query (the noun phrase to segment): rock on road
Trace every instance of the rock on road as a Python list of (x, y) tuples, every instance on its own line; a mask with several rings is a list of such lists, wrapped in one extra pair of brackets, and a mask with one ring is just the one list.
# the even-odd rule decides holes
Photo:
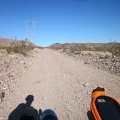
[[(105, 88), (106, 92), (107, 93), (111, 96), (113, 96), (120, 100), (120, 78), (114, 75), (112, 75), (106, 72), (86, 65), (80, 62), (80, 60), (76, 60), (61, 53), (60, 52), (47, 49), (42, 49), (44, 50), (40, 50), (32, 60), (32, 64), (30, 68), (24, 73), (22, 74), (20, 78), (16, 78), (20, 81), (15, 84), (17, 85), (12, 88), (14, 90), (10, 93), (12, 94), (7, 95), (0, 107), (2, 107), (0, 114), (2, 113), (1, 120), (6, 120), (9, 115), (13, 109), (15, 109), (20, 103), (24, 103), (25, 101), (26, 96), (30, 94), (34, 96), (34, 100), (32, 104), (33, 107), (37, 109), (37, 110), (42, 109), (42, 111), (49, 108), (54, 110), (55, 111), (57, 115), (59, 120), (88, 120), (87, 112), (90, 110), (91, 94), (92, 90), (98, 86), (103, 87)], [(30, 62), (29, 59), (28, 62)]]

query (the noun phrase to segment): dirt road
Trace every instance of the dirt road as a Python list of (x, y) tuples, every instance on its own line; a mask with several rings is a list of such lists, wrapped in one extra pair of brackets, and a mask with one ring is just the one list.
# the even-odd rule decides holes
[[(53, 109), (56, 113), (59, 119), (60, 120), (87, 120), (88, 118), (87, 113), (90, 109), (91, 94), (92, 90), (98, 86), (103, 87), (105, 88), (106, 92), (110, 95), (116, 97), (119, 101), (120, 99), (120, 78), (116, 76), (110, 74), (104, 71), (96, 69), (92, 67), (87, 66), (87, 65), (82, 63), (81, 64), (79, 60), (74, 60), (74, 59), (56, 51), (54, 51), (47, 49), (46, 49), (39, 51), (37, 55), (32, 59), (32, 64), (30, 68), (18, 78), (17, 77), (18, 81), (16, 84), (17, 85), (12, 88), (12, 90), (11, 94), (7, 95), (4, 100), (2, 104), (0, 104), (2, 108), (0, 112), (1, 116), (0, 115), (0, 120), (6, 120), (11, 112), (21, 103), (24, 103), (25, 101), (26, 96), (31, 94), (34, 96), (34, 100), (32, 104), (33, 107), (37, 109), (37, 110), (42, 109), (42, 111), (49, 108)], [(28, 62), (30, 62), (29, 59)]]

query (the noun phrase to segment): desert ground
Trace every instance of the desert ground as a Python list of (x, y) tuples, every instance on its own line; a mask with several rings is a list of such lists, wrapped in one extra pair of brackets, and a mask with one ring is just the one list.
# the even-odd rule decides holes
[(114, 97), (120, 101), (120, 77), (117, 75), (111, 74), (108, 72), (86, 64), (79, 59), (64, 54), (58, 51), (47, 49), (34, 49), (27, 57), (17, 54), (11, 54), (7, 55), (4, 51), (0, 54), (1, 55), (0, 64), (0, 84), (1, 90), (6, 94), (0, 103), (0, 120), (7, 120), (14, 109), (20, 104), (26, 102), (25, 98), (29, 95), (34, 95), (34, 100), (32, 106), (39, 111), (40, 108), (43, 111), (47, 109), (51, 109), (55, 111), (59, 120), (89, 120), (87, 113), (90, 109), (91, 96), (92, 90), (99, 86), (104, 87), (107, 94)]

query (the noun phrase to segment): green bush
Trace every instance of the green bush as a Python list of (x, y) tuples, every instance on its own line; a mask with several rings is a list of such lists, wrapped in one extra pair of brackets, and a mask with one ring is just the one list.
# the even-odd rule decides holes
[(25, 40), (26, 41), (13, 41), (9, 47), (4, 47), (5, 50), (6, 48), (7, 53), (19, 53), (24, 55), (25, 56), (26, 56), (28, 51), (33, 50), (35, 48), (32, 44)]
[[(118, 57), (120, 57), (120, 43), (115, 42), (111, 42), (109, 43), (91, 43), (93, 44), (85, 43), (71, 43), (59, 44), (55, 44), (50, 47), (50, 48), (58, 50), (61, 49), (64, 51), (62, 52), (66, 52), (66, 50), (72, 52), (70, 53), (74, 53), (76, 52), (81, 53), (81, 51), (94, 51), (105, 52), (109, 52), (113, 54), (111, 55), (114, 55)], [(105, 57), (108, 58), (108, 56)]]
[(91, 48), (87, 46), (84, 44), (76, 44), (70, 47), (70, 50), (73, 54), (75, 52), (88, 51), (88, 50), (91, 51)]
[(120, 43), (114, 42), (110, 43), (109, 44), (110, 47), (108, 47), (108, 51), (114, 55), (120, 57)]

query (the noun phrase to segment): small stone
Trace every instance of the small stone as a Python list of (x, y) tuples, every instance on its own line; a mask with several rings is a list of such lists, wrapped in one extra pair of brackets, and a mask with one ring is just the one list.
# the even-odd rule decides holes
[(2, 103), (2, 99), (4, 98), (5, 94), (4, 92), (0, 92), (0, 98)]
[(25, 62), (23, 61), (19, 62), (22, 64), (25, 64)]
[(83, 86), (85, 87), (89, 85), (88, 81), (87, 83), (84, 83)]
[(65, 75), (62, 76), (65, 77)]
[(90, 95), (92, 93), (89, 91), (87, 91), (87, 94)]
[(88, 64), (90, 63), (86, 61), (84, 64)]

